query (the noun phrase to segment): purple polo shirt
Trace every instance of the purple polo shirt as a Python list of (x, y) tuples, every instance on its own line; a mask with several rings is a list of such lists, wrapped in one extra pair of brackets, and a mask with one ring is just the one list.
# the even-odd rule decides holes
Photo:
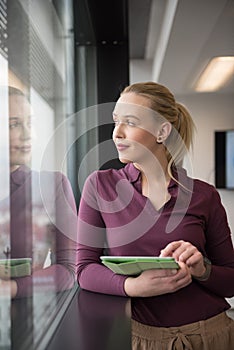
[[(17, 297), (31, 295), (33, 287), (33, 292), (50, 291), (61, 291), (72, 287), (76, 279), (77, 261), (77, 213), (76, 206), (71, 186), (67, 178), (61, 172), (50, 172), (44, 171), (40, 173), (32, 170), (25, 166), (21, 166), (15, 171), (11, 173), (10, 184), (11, 189), (10, 206), (11, 239), (10, 242), (11, 258), (23, 258), (28, 257), (32, 258), (32, 275), (30, 276), (16, 278), (18, 290)], [(43, 267), (49, 250), (50, 251), (52, 263), (50, 267)]]
[(145, 324), (163, 327), (179, 326), (206, 319), (226, 310), (230, 307), (225, 298), (234, 296), (234, 254), (230, 232), (225, 211), (221, 203), (219, 194), (213, 186), (199, 180), (194, 180), (188, 177), (184, 169), (180, 169), (173, 174), (183, 186), (179, 186), (177, 182), (172, 179), (168, 188), (171, 198), (160, 210), (156, 210), (148, 198), (142, 195), (140, 172), (131, 164), (127, 164), (122, 170), (103, 170), (92, 173), (86, 181), (80, 203), (78, 219), (78, 281), (81, 287), (95, 292), (125, 296), (124, 283), (126, 276), (115, 274), (100, 263), (100, 256), (106, 252), (110, 255), (121, 255), (158, 256), (160, 252), (169, 242), (182, 240), (190, 242), (212, 261), (212, 270), (209, 279), (203, 283), (193, 280), (191, 284), (174, 293), (145, 298), (132, 298), (132, 317), (136, 320)]

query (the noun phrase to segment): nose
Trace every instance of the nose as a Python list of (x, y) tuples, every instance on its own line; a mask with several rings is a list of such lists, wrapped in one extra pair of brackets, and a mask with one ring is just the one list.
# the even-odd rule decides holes
[(25, 124), (23, 124), (21, 130), (21, 134), (20, 136), (22, 140), (30, 140), (31, 138), (31, 127), (29, 125)]
[(115, 125), (113, 132), (113, 138), (124, 138), (125, 135), (124, 130), (124, 125), (125, 127), (124, 123), (120, 122), (119, 123)]

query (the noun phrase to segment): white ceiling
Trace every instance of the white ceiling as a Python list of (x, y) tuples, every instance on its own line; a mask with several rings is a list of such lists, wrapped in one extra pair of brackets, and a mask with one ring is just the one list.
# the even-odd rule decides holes
[[(177, 94), (189, 94), (194, 92), (194, 83), (210, 59), (215, 56), (226, 55), (234, 55), (234, 0), (129, 0), (129, 14), (130, 58), (133, 60), (141, 60), (141, 66), (151, 68), (152, 76), (152, 80), (157, 81), (167, 86)], [(234, 93), (234, 77), (229, 83), (217, 93)]]

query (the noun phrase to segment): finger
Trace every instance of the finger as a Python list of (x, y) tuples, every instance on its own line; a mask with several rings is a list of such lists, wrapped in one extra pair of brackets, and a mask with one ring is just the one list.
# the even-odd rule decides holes
[(202, 254), (198, 251), (194, 253), (191, 257), (186, 260), (186, 264), (189, 266), (191, 266), (195, 265), (199, 263), (203, 263), (203, 258)]
[(172, 256), (178, 261), (187, 261), (190, 257), (198, 252), (197, 248), (190, 243), (188, 242), (184, 242), (173, 252)]
[(153, 269), (142, 272), (149, 277), (153, 278), (166, 277), (170, 277), (175, 275), (176, 273), (177, 275), (177, 269)]
[(176, 288), (179, 289), (188, 285), (192, 282), (192, 278), (191, 275), (186, 275), (182, 278), (177, 280), (176, 283)]
[(192, 246), (187, 247), (187, 249), (178, 257), (178, 261), (180, 261), (185, 262), (188, 266), (199, 263), (199, 261), (201, 261), (203, 260), (203, 256), (202, 255), (197, 249), (197, 248), (191, 245)]
[(176, 241), (169, 243), (165, 248), (161, 250), (160, 254), (160, 258), (161, 257), (171, 256), (175, 250), (179, 248), (184, 242), (185, 241)]
[(190, 258), (194, 256), (197, 252), (197, 250), (194, 246), (190, 245), (184, 245), (183, 249), (180, 249), (176, 250), (175, 254), (176, 256), (178, 261), (186, 262), (187, 263)]
[(175, 276), (170, 279), (169, 284), (171, 287), (171, 291), (176, 291), (188, 285), (192, 282), (192, 277), (186, 265), (182, 263), (179, 264), (181, 264), (181, 268)]

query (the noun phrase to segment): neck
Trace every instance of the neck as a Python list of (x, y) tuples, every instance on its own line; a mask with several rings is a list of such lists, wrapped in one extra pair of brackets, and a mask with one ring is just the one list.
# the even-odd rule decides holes
[(146, 164), (133, 164), (141, 171), (142, 187), (142, 194), (150, 199), (151, 202), (157, 210), (163, 207), (164, 204), (170, 199), (170, 195), (168, 192), (168, 188), (170, 180), (170, 177), (167, 170), (168, 163), (165, 155), (165, 157), (160, 158), (160, 161), (151, 162), (150, 166), (146, 166)]
[(15, 166), (10, 166), (10, 173), (11, 173), (17, 170), (20, 166), (21, 165), (13, 165)]
[(143, 161), (141, 164), (135, 163), (134, 164), (135, 167), (140, 170), (143, 179), (147, 180), (148, 183), (169, 183), (170, 179), (167, 168), (168, 166), (168, 162), (165, 154), (160, 155), (162, 156), (153, 159), (151, 158), (148, 163), (147, 160), (144, 164)]

